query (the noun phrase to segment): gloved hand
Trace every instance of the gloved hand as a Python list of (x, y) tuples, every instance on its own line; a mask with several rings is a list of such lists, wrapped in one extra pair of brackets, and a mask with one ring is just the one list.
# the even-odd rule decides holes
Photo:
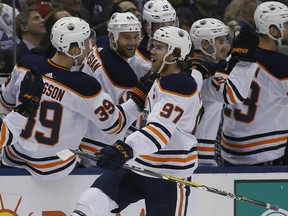
[(256, 33), (255, 30), (248, 26), (243, 26), (241, 29), (239, 34), (233, 39), (231, 52), (232, 58), (236, 58), (238, 61), (242, 61), (255, 62), (256, 60), (254, 54), (254, 53), (258, 46), (259, 42), (259, 38)]
[(15, 109), (15, 111), (26, 117), (29, 117), (35, 113), (35, 112), (39, 107), (39, 105), (41, 98), (44, 86), (43, 80), (41, 75), (37, 68), (33, 68), (30, 72), (28, 71), (23, 79), (21, 83), (19, 96), (18, 98), (21, 103), (22, 101), (22, 104), (18, 105)]
[(141, 111), (143, 111), (145, 104), (146, 98), (156, 78), (158, 78), (161, 76), (157, 73), (153, 73), (149, 72), (147, 74), (142, 77), (141, 77), (136, 86), (133, 90), (131, 95), (131, 99), (136, 103)]
[(132, 158), (133, 158), (133, 149), (128, 145), (124, 142), (120, 140), (117, 140), (113, 145), (105, 147), (98, 153), (94, 154), (100, 159), (97, 162), (97, 166), (101, 168), (108, 169), (114, 171), (121, 168), (125, 163), (127, 161)]
[(191, 70), (195, 69), (199, 71), (202, 74), (203, 80), (209, 78), (209, 77), (214, 75), (215, 73), (215, 69), (214, 69), (212, 64), (209, 62), (199, 58), (192, 57), (187, 60), (190, 68)]

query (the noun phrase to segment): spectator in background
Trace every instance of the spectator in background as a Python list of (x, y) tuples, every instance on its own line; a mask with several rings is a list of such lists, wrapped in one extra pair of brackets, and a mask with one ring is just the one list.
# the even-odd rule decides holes
[(83, 4), (81, 0), (55, 0), (54, 6), (57, 7), (61, 7), (67, 10), (72, 16), (81, 18), (88, 22), (90, 26), (93, 26), (93, 18), (91, 14), (83, 5)]
[(193, 23), (194, 18), (192, 13), (191, 10), (190, 11), (188, 7), (189, 5), (190, 4), (186, 3), (186, 0), (168, 0), (174, 9), (176, 10), (176, 14), (179, 22), (179, 26), (180, 28), (185, 30), (189, 32), (191, 27)]
[(38, 11), (35, 7), (31, 7), (26, 10), (22, 11), (16, 18), (16, 31), (18, 38), (19, 36), (20, 41), (17, 46), (17, 61), (18, 61), (27, 53), (33, 48), (40, 46), (40, 43), (46, 33), (46, 31), (44, 23), (44, 19), (43, 19)]
[(193, 15), (194, 19), (192, 23), (193, 23), (198, 20), (205, 18), (211, 18), (221, 19), (220, 15), (218, 13), (217, 9), (219, 4), (219, 0), (194, 0), (192, 4), (190, 5), (190, 9)]
[(101, 23), (105, 22), (110, 19), (111, 14), (110, 12), (114, 1), (112, 0), (82, 0), (83, 6), (90, 12), (93, 17), (93, 26), (95, 26)]
[[(0, 70), (1, 76), (5, 75), (6, 74), (8, 75), (12, 70), (14, 66), (13, 57), (13, 46), (14, 42), (13, 37), (13, 8), (10, 6), (6, 4), (0, 3)], [(20, 14), (19, 13), (17, 9), (15, 11), (15, 15), (16, 15)]]
[(262, 2), (261, 1), (251, 0), (233, 0), (226, 8), (224, 16), (224, 22), (229, 26), (234, 25), (236, 25), (232, 23), (236, 21), (237, 24), (240, 28), (246, 25), (248, 25), (253, 28), (255, 29), (254, 14), (255, 9), (256, 9), (258, 4)]
[(44, 22), (46, 31), (46, 34), (43, 39), (40, 47), (38, 47), (31, 49), (30, 53), (40, 54), (46, 56), (47, 58), (51, 58), (56, 52), (56, 50), (52, 44), (51, 43), (50, 38), (51, 30), (53, 26), (56, 22), (58, 20), (61, 18), (71, 16), (71, 14), (66, 10), (62, 8), (55, 8), (47, 15)]
[[(117, 12), (122, 13), (126, 12), (130, 12), (137, 17), (140, 22), (140, 18), (141, 20), (140, 14), (136, 7), (131, 1), (127, 0), (121, 0), (114, 4), (113, 5), (111, 11), (111, 15)], [(109, 41), (107, 26), (110, 18), (109, 16), (109, 19), (103, 22), (96, 26), (92, 27), (92, 29), (96, 32), (97, 38), (97, 46), (100, 47), (105, 47), (108, 45)]]

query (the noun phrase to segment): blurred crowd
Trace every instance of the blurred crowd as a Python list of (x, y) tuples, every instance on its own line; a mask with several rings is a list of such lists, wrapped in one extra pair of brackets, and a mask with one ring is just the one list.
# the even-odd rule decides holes
[[(107, 24), (111, 16), (115, 12), (131, 12), (141, 21), (143, 7), (147, 0), (56, 0), (48, 0), (44, 1), (36, 0), (2, 0), (0, 7), (0, 39), (1, 43), (0, 50), (0, 73), (4, 76), (10, 73), (16, 62), (27, 52), (35, 48), (40, 49), (36, 52), (43, 52), (51, 56), (51, 50), (49, 49), (49, 38), (50, 30), (57, 19), (66, 16), (75, 16), (83, 19), (88, 22), (97, 35), (97, 44), (101, 46), (108, 42), (107, 37)], [(197, 20), (204, 18), (215, 18), (221, 20), (230, 27), (231, 33), (236, 30), (245, 25), (254, 26), (253, 14), (257, 5), (263, 1), (258, 0), (168, 0), (176, 11), (180, 29), (181, 28), (188, 31), (193, 23)], [(287, 4), (287, 0), (280, 1), (281, 2)], [(14, 26), (13, 21), (17, 23)]]

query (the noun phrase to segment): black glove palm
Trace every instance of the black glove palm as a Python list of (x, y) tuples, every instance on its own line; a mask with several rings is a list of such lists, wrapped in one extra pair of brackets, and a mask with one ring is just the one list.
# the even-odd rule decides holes
[(34, 68), (29, 72), (30, 71), (28, 71), (23, 79), (21, 83), (19, 97), (19, 101), (23, 103), (19, 105), (18, 105), (14, 111), (18, 112), (26, 117), (28, 117), (34, 113), (39, 107), (39, 105), (41, 98), (44, 86), (42, 77), (38, 69)]
[(147, 74), (140, 78), (137, 85), (136, 86), (133, 90), (131, 96), (131, 97), (136, 104), (138, 105), (139, 109), (143, 111), (145, 104), (146, 98), (156, 78), (159, 78), (160, 75), (157, 73), (152, 73), (148, 72)]
[(105, 147), (98, 153), (94, 154), (100, 159), (97, 162), (97, 166), (101, 168), (108, 169), (114, 171), (121, 168), (125, 163), (127, 161), (132, 158), (133, 158), (133, 149), (128, 145), (124, 142), (120, 140), (117, 140), (113, 145)]

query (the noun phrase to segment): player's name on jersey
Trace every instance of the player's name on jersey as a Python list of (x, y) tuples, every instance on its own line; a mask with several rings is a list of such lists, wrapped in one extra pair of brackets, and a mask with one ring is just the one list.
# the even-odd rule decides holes
[(65, 93), (65, 90), (53, 85), (50, 83), (45, 82), (44, 85), (43, 94), (45, 94), (45, 95), (54, 99), (60, 101), (62, 100)]

